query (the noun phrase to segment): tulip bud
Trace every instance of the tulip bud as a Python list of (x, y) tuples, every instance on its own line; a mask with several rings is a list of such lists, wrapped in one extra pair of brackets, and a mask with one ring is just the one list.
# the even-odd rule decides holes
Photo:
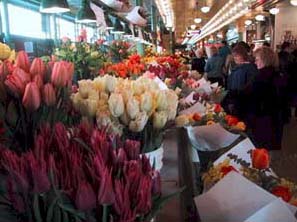
[(255, 149), (254, 151), (253, 149), (251, 154), (252, 160), (252, 164), (253, 168), (260, 169), (260, 170), (265, 169), (267, 169), (269, 166), (269, 161), (270, 163), (268, 151), (265, 149)]
[(33, 82), (35, 82), (40, 90), (41, 88), (42, 90), (43, 84), (42, 76), (40, 75), (35, 75), (33, 79)]
[(13, 72), (13, 73), (11, 74), (16, 75), (21, 79), (24, 84), (26, 84), (30, 82), (31, 80), (31, 78), (29, 74), (27, 73), (22, 69), (18, 67), (16, 67)]
[(31, 82), (26, 85), (25, 91), (22, 102), (24, 106), (27, 110), (31, 112), (36, 111), (39, 107), (41, 102), (41, 98), (39, 89), (36, 83), (35, 82)]
[(153, 115), (153, 127), (156, 129), (162, 129), (165, 125), (167, 121), (168, 117), (167, 113), (164, 111), (158, 111), (160, 112), (155, 112)]
[(8, 69), (5, 63), (0, 63), (0, 82), (3, 82), (5, 80), (8, 73)]
[(30, 64), (28, 56), (26, 52), (24, 51), (20, 51), (19, 53), (18, 51), (17, 57), (15, 63), (16, 67), (18, 67), (22, 69), (26, 72), (29, 72), (30, 68)]
[(54, 89), (52, 84), (50, 83), (48, 83), (44, 85), (43, 90), (43, 99), (44, 103), (48, 106), (52, 106), (55, 105), (56, 101), (56, 96), (55, 89)]
[(66, 68), (68, 78), (67, 81), (70, 82), (72, 81), (74, 73), (74, 68), (75, 70), (74, 64), (71, 62), (62, 61), (64, 65)]
[(131, 140), (127, 139), (125, 142), (124, 147), (125, 150), (129, 160), (135, 160), (139, 159), (140, 151), (140, 142), (138, 141)]
[(43, 79), (46, 69), (46, 67), (44, 63), (41, 58), (35, 58), (32, 63), (30, 69), (30, 73), (32, 77), (38, 75), (40, 75)]
[(101, 178), (99, 190), (98, 195), (98, 200), (100, 204), (105, 205), (109, 205), (113, 204), (115, 200), (115, 196), (112, 182), (111, 173), (106, 167), (103, 172), (103, 174)]
[(83, 181), (79, 183), (79, 186), (76, 194), (75, 203), (77, 208), (82, 211), (89, 211), (96, 207), (96, 195), (93, 189), (89, 183), (85, 181)]
[(59, 87), (65, 87), (67, 85), (68, 79), (69, 78), (65, 64), (62, 62), (56, 62), (53, 67), (51, 78), (51, 80), (54, 86)]
[(25, 84), (18, 75), (9, 75), (5, 81), (4, 83), (8, 88), (11, 94), (17, 98), (21, 97), (23, 95), (25, 88)]
[(152, 180), (150, 176), (142, 176), (140, 182), (139, 187), (137, 191), (137, 201), (136, 212), (140, 214), (146, 214), (151, 210), (152, 204), (151, 192), (152, 190)]

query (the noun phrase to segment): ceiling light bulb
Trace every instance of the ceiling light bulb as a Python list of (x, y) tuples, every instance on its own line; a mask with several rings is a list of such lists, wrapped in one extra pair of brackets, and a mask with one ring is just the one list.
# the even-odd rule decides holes
[(245, 22), (245, 26), (246, 25), (248, 26), (252, 24), (252, 21), (250, 20), (246, 20)]
[(195, 26), (194, 24), (190, 26), (192, 30), (195, 30), (196, 26), (196, 24)]
[(205, 6), (201, 8), (201, 11), (204, 13), (208, 13), (210, 11), (210, 7), (209, 6)]
[(265, 21), (265, 19), (264, 15), (258, 15), (254, 18), (258, 21)]
[(290, 2), (293, 6), (297, 6), (297, 0), (290, 0)]
[(196, 18), (195, 17), (194, 22), (198, 24), (202, 22), (202, 19), (200, 18)]
[(273, 7), (275, 8), (272, 8), (268, 11), (272, 14), (275, 15), (279, 13), (279, 8)]

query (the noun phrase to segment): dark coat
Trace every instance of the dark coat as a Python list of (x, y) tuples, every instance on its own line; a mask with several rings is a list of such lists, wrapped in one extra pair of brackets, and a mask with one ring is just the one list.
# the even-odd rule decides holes
[(282, 89), (281, 76), (271, 67), (266, 67), (259, 70), (259, 72), (248, 88), (246, 88), (242, 96), (245, 102), (246, 113), (244, 117), (248, 129), (250, 129), (251, 137), (253, 141), (257, 147), (264, 147), (271, 150), (277, 149), (281, 149), (281, 144), (283, 128), (282, 108)]
[(196, 57), (192, 59), (191, 65), (191, 69), (194, 70), (198, 71), (201, 74), (205, 73), (204, 72), (205, 64), (206, 64), (205, 59), (204, 57), (200, 58), (198, 58)]

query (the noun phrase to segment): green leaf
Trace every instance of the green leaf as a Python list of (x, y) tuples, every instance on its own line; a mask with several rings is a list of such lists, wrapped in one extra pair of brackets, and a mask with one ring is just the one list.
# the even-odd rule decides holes
[(62, 221), (64, 222), (68, 222), (69, 220), (68, 213), (65, 211), (61, 209), (62, 213)]
[(59, 203), (58, 205), (65, 211), (69, 213), (77, 219), (84, 220), (86, 219), (85, 213), (81, 212), (80, 212), (73, 207), (73, 205), (64, 203)]
[(9, 113), (9, 115), (6, 115), (6, 119), (9, 124), (13, 127), (15, 127), (17, 123), (18, 118), (17, 109), (14, 103), (12, 102), (10, 102), (7, 109), (7, 113)]
[(33, 207), (34, 215), (36, 222), (42, 222), (41, 214), (40, 213), (39, 200), (39, 196), (38, 194), (34, 194)]
[(89, 152), (92, 152), (92, 149), (84, 142), (79, 138), (74, 138), (73, 140), (78, 143)]
[(153, 202), (153, 206), (150, 213), (147, 215), (145, 217), (143, 221), (149, 221), (156, 216), (159, 211), (163, 207), (166, 202), (175, 197), (181, 193), (187, 188), (185, 186), (181, 188), (176, 192), (163, 197), (158, 198), (157, 200)]
[(62, 208), (61, 210), (57, 204), (54, 209), (54, 213), (53, 220), (55, 222), (61, 222), (59, 221), (63, 222), (62, 213), (61, 214)]
[(59, 198), (58, 195), (52, 202), (49, 207), (47, 213), (46, 218), (46, 222), (51, 222), (53, 217), (55, 206), (56, 205)]

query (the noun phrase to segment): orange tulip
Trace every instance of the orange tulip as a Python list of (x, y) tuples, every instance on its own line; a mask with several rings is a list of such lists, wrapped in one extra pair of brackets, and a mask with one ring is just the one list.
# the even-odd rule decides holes
[(22, 69), (27, 72), (29, 72), (30, 68), (30, 64), (28, 56), (26, 52), (24, 51), (20, 51), (19, 53), (18, 51), (17, 57), (15, 63), (17, 68), (18, 67)]
[(41, 88), (42, 90), (43, 84), (43, 80), (41, 75), (36, 75), (35, 77), (34, 75), (33, 82), (35, 82), (40, 90)]
[(25, 91), (22, 102), (24, 106), (27, 110), (31, 112), (36, 111), (39, 107), (41, 103), (41, 98), (39, 89), (36, 83), (35, 82), (31, 82), (26, 85)]
[(30, 73), (32, 77), (36, 75), (41, 75), (42, 79), (43, 78), (46, 71), (46, 67), (44, 63), (41, 58), (35, 58), (32, 63), (30, 69)]
[(269, 166), (270, 161), (269, 158), (269, 154), (267, 150), (263, 148), (262, 149), (258, 149), (252, 150), (251, 156), (252, 158), (252, 164), (253, 168), (260, 169), (267, 169)]
[(55, 105), (56, 101), (56, 95), (53, 85), (50, 83), (48, 83), (44, 85), (43, 90), (43, 99), (44, 103), (48, 106), (52, 106)]
[(56, 62), (53, 67), (51, 78), (52, 83), (57, 87), (63, 87), (67, 85), (69, 79), (69, 75), (67, 71), (67, 67), (66, 67), (64, 62), (60, 61), (62, 62)]
[(4, 83), (8, 88), (12, 95), (13, 95), (18, 98), (22, 96), (24, 92), (25, 88), (25, 84), (22, 80), (18, 75), (8, 75)]
[(70, 82), (72, 80), (74, 72), (74, 64), (70, 62), (63, 61), (63, 63), (66, 68), (68, 76), (68, 82)]

